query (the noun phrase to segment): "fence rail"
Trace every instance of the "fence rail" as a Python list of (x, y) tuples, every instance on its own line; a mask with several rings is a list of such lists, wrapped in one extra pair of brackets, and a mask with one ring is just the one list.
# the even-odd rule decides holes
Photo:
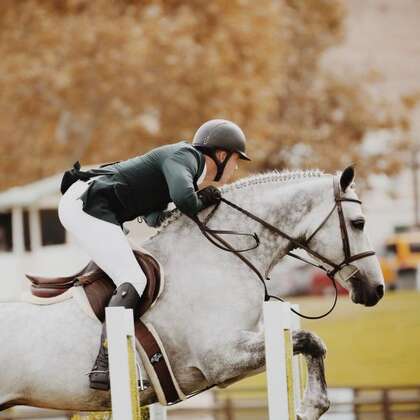
[[(420, 420), (420, 384), (416, 386), (386, 387), (330, 388), (331, 408), (323, 418), (330, 420), (338, 419), (367, 420)], [(207, 407), (184, 407), (175, 405), (168, 409), (168, 420), (174, 419), (193, 420), (200, 418), (205, 418), (217, 420), (264, 420), (268, 419), (266, 388), (262, 387), (254, 388), (249, 387), (238, 390), (234, 388), (214, 391), (215, 398), (214, 403)], [(70, 413), (32, 409), (25, 407), (22, 411), (18, 408), (6, 411), (0, 414), (0, 419), (30, 419), (40, 418), (68, 419), (72, 417)], [(337, 391), (344, 391), (349, 391), (350, 398), (337, 398)]]
[[(349, 414), (349, 419), (358, 420), (389, 420), (412, 419), (420, 420), (420, 384), (415, 386), (383, 387), (335, 388), (330, 389), (331, 407), (327, 415), (329, 419), (339, 418), (339, 415)], [(259, 408), (263, 413), (266, 407), (264, 388), (246, 388), (239, 390), (224, 390), (216, 393), (216, 404), (215, 408), (219, 414), (225, 410), (224, 417), (219, 415), (216, 420), (241, 420), (246, 418), (241, 413), (247, 408), (254, 410)], [(337, 391), (349, 390), (347, 398), (336, 398)], [(259, 420), (267, 419), (267, 415), (260, 415)]]

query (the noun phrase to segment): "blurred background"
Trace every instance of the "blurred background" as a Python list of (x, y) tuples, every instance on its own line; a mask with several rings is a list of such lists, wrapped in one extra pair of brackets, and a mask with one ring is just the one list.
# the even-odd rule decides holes
[[(420, 205), (420, 2), (416, 0), (218, 0), (208, 1), (148, 0), (1, 0), (0, 15), (0, 263), (3, 285), (0, 297), (2, 302), (17, 299), (29, 290), (24, 274), (63, 275), (76, 272), (90, 259), (78, 249), (57, 218), (61, 174), (79, 159), (85, 168), (129, 158), (164, 144), (191, 139), (196, 129), (207, 119), (223, 118), (235, 121), (245, 132), (253, 162), (243, 165), (237, 177), (270, 170), (317, 168), (332, 173), (354, 163), (356, 171), (356, 189), (362, 201), (372, 245), (379, 254), (388, 293), (376, 308), (365, 308), (351, 304), (343, 289), (336, 311), (322, 321), (302, 321), (302, 326), (321, 335), (329, 350), (325, 369), (333, 406), (325, 418), (345, 420), (420, 418)], [(169, 419), (267, 419), (264, 374), (221, 390), (212, 391), (169, 410)], [(283, 279), (275, 292), (287, 296), (307, 313), (320, 314), (333, 300), (331, 285), (322, 273), (285, 259), (272, 275)], [(55, 413), (16, 408), (0, 414), (0, 418), (69, 418), (73, 413)], [(126, 224), (132, 241), (139, 244), (154, 231), (135, 221)]]

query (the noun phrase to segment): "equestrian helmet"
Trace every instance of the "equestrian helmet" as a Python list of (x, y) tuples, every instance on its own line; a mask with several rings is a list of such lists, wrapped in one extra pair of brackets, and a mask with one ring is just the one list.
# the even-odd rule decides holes
[(250, 161), (251, 160), (246, 154), (246, 139), (244, 134), (238, 125), (230, 121), (222, 119), (214, 119), (208, 121), (199, 127), (194, 136), (192, 144), (198, 148), (209, 149), (222, 149), (233, 153), (234, 152), (238, 153), (241, 159)]

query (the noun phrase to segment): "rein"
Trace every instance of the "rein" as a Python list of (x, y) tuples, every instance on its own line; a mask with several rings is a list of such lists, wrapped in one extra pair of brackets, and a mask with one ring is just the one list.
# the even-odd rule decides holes
[[(213, 244), (219, 248), (226, 251), (231, 252), (239, 258), (256, 274), (263, 285), (264, 289), (264, 300), (267, 301), (272, 298), (285, 302), (284, 299), (273, 295), (269, 295), (265, 281), (271, 279), (268, 277), (264, 278), (260, 271), (245, 257), (241, 253), (247, 251), (252, 250), (258, 247), (260, 243), (259, 238), (257, 234), (243, 233), (230, 230), (214, 230), (207, 227), (208, 222), (214, 214), (222, 201), (226, 204), (250, 218), (256, 221), (267, 229), (274, 233), (287, 239), (293, 245), (292, 249), (297, 248), (303, 249), (309, 254), (334, 268), (330, 270), (319, 264), (315, 264), (289, 251), (288, 250), (287, 255), (305, 262), (323, 270), (331, 280), (335, 290), (335, 296), (334, 301), (330, 309), (325, 313), (319, 316), (310, 316), (304, 315), (291, 308), (292, 312), (305, 319), (320, 319), (332, 312), (336, 305), (338, 294), (337, 287), (334, 275), (351, 262), (376, 254), (373, 250), (357, 254), (352, 256), (350, 250), (350, 246), (341, 203), (344, 201), (355, 202), (361, 204), (361, 200), (341, 197), (339, 181), (333, 176), (333, 183), (335, 203), (332, 209), (317, 228), (305, 242), (292, 237), (278, 228), (245, 209), (222, 197), (203, 222), (196, 216), (191, 217), (205, 237)], [(308, 246), (309, 242), (324, 225), (337, 207), (340, 223), (340, 229), (343, 243), (344, 259), (339, 265), (313, 250)], [(244, 249), (235, 249), (226, 241), (219, 234), (226, 234), (246, 236), (252, 237), (255, 241), (255, 246)]]

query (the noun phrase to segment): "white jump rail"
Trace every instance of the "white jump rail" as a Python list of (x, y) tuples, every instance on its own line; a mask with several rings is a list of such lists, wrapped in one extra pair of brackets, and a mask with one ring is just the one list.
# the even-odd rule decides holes
[(143, 416), (152, 420), (167, 420), (166, 407), (156, 404), (149, 407), (140, 409), (140, 403), (138, 391), (138, 379), (136, 363), (135, 337), (134, 333), (133, 310), (122, 307), (106, 307), (106, 323), (108, 343), (111, 394), (112, 414), (113, 420), (141, 420)]
[[(295, 420), (297, 407), (303, 395), (303, 386), (304, 378), (300, 373), (303, 369), (300, 361), (297, 357), (293, 358), (293, 353), (292, 330), (300, 328), (300, 321), (297, 316), (290, 311), (290, 304), (281, 302), (264, 302), (264, 308), (265, 346), (269, 420)], [(298, 311), (298, 306), (294, 304), (293, 308)]]

